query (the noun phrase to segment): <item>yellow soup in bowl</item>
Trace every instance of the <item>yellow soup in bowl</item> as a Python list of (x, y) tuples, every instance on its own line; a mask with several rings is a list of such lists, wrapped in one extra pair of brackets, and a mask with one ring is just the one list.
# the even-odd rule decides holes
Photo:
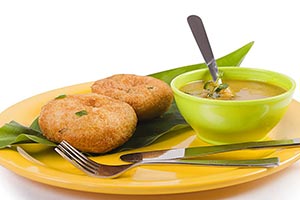
[(183, 86), (180, 90), (186, 93), (197, 97), (214, 99), (227, 100), (251, 100), (265, 98), (279, 95), (287, 91), (282, 88), (275, 85), (257, 81), (243, 80), (223, 80), (223, 82), (229, 86), (232, 95), (228, 96), (229, 95), (222, 95), (224, 94), (221, 90), (218, 96), (214, 97), (211, 92), (209, 88), (206, 88), (207, 82), (202, 80), (198, 80), (200, 81), (195, 81), (187, 84)]

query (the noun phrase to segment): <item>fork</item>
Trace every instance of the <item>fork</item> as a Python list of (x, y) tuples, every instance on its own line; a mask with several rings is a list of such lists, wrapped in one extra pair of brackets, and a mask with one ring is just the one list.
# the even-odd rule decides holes
[(159, 160), (150, 160), (127, 164), (119, 165), (108, 165), (99, 163), (94, 161), (87, 157), (72, 146), (66, 141), (62, 141), (56, 148), (55, 146), (55, 151), (71, 163), (76, 167), (81, 170), (88, 175), (91, 176), (103, 178), (115, 178), (121, 175), (125, 172), (132, 168), (136, 167), (140, 165), (149, 164), (186, 164), (197, 165), (220, 166), (233, 166), (256, 167), (273, 167), (278, 166), (279, 160), (277, 157), (261, 159), (249, 160), (193, 160), (181, 159)]

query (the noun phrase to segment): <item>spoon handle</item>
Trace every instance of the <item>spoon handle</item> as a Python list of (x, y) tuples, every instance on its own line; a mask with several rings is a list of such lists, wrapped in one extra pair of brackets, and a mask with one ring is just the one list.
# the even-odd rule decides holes
[(214, 81), (216, 81), (218, 77), (218, 70), (209, 41), (207, 35), (202, 21), (200, 17), (195, 15), (192, 15), (187, 18), (187, 20), (189, 25), (200, 50), (209, 69), (212, 77)]

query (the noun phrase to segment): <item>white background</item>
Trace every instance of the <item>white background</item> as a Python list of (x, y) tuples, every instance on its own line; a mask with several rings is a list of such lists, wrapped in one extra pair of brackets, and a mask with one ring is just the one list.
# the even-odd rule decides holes
[[(19, 101), (46, 91), (74, 84), (92, 81), (117, 73), (132, 73), (144, 75), (176, 67), (204, 62), (186, 21), (187, 15), (196, 14), (203, 19), (216, 59), (254, 40), (256, 42), (245, 59), (242, 66), (268, 69), (284, 73), (294, 78), (299, 86), (300, 78), (300, 55), (299, 51), (300, 41), (300, 14), (298, 1), (287, 0), (281, 1), (271, 0), (259, 1), (209, 0), (205, 1), (197, 0), (184, 1), (168, 0), (135, 1), (131, 0), (87, 1), (70, 1), (62, 0), (40, 1), (8, 1), (0, 0), (0, 96), (0, 112)], [(279, 173), (253, 182), (218, 190), (187, 194), (180, 196), (185, 199), (298, 199), (300, 195), (299, 187), (300, 183), (300, 163), (298, 163)], [(129, 196), (92, 194), (60, 189), (27, 180), (0, 166), (0, 189), (1, 199), (66, 199), (133, 199)], [(177, 195), (156, 197), (147, 196), (140, 199), (172, 199)], [(293, 98), (300, 100), (299, 87)]]

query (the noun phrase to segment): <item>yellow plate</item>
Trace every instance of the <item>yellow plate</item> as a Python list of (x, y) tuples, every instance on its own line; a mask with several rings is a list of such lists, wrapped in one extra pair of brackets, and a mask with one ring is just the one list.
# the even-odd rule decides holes
[[(295, 162), (300, 158), (300, 149), (296, 148), (292, 148), (283, 150), (247, 150), (219, 154), (207, 158), (240, 158), (279, 157), (281, 161), (280, 166), (268, 169), (264, 168), (215, 167), (180, 165), (168, 165), (142, 166), (129, 171), (119, 178), (113, 179), (103, 179), (90, 177), (78, 170), (54, 152), (52, 148), (47, 147), (37, 144), (26, 144), (21, 146), (40, 162), (34, 162), (28, 160), (16, 151), (11, 149), (4, 149), (0, 150), (0, 164), (18, 174), (29, 179), (54, 186), (76, 190), (101, 193), (118, 194), (167, 194), (200, 191), (219, 188), (238, 184), (261, 178), (279, 171), (289, 166)], [(0, 116), (0, 125), (13, 120), (23, 124), (28, 125), (38, 116), (41, 106), (51, 99), (61, 94), (88, 93), (91, 83), (84, 83), (47, 92), (27, 99), (5, 110)], [(296, 113), (300, 113), (300, 104), (293, 100), (285, 116), (282, 120), (270, 133), (270, 139), (276, 139), (300, 137), (299, 117)], [(189, 131), (172, 133), (172, 137), (168, 136), (163, 137), (153, 145), (139, 149), (139, 151), (145, 150), (203, 145), (207, 145), (196, 137), (193, 131)], [(117, 154), (95, 157), (93, 159), (100, 162), (111, 164), (120, 164), (123, 162), (118, 159), (121, 153)]]

